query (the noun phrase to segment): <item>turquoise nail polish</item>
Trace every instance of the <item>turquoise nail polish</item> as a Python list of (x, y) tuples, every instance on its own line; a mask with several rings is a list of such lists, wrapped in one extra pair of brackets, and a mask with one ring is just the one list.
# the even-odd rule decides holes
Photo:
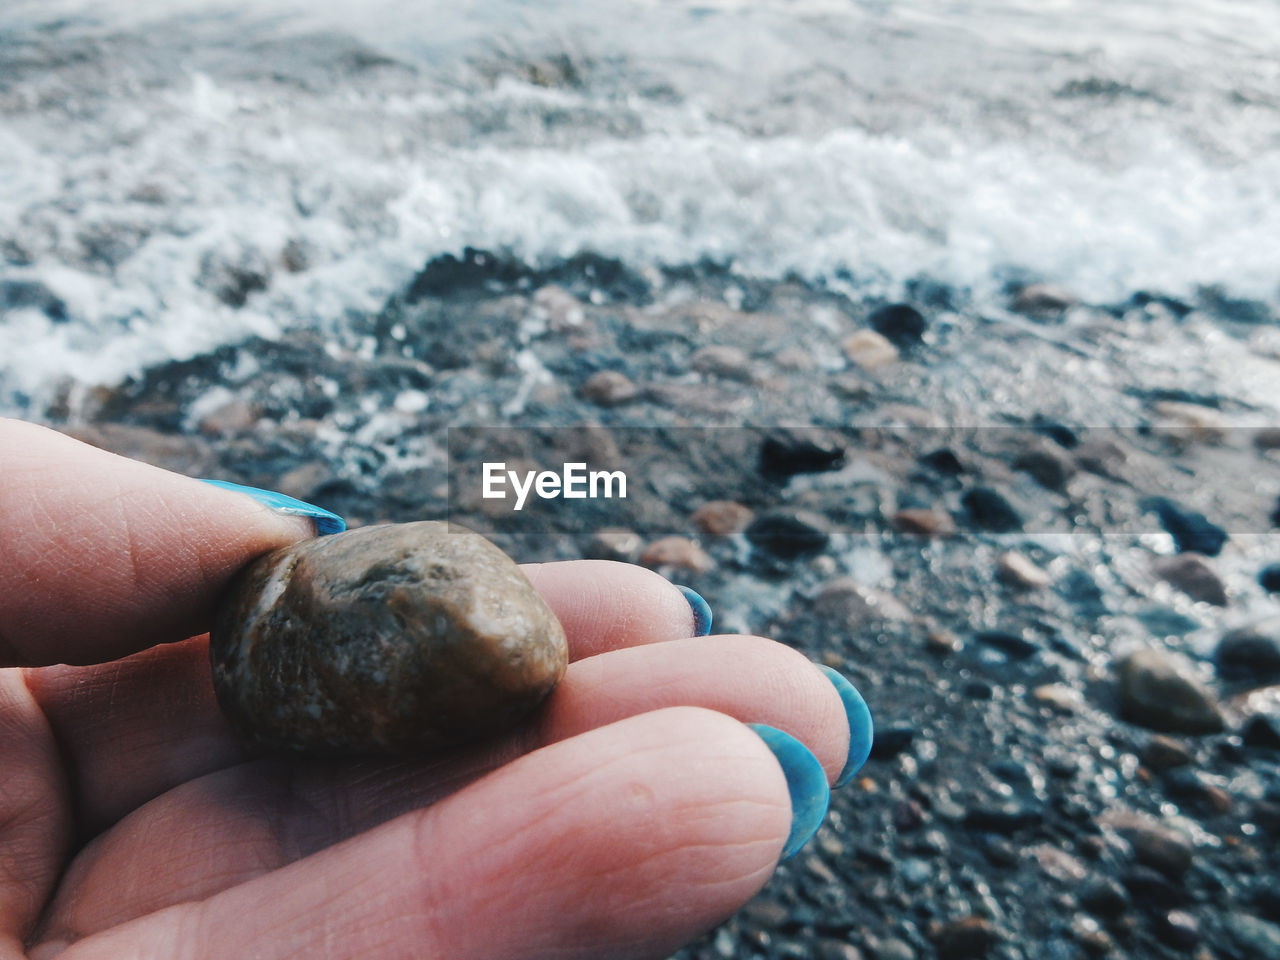
[(312, 520), (319, 535), (325, 535), (342, 532), (346, 529), (346, 523), (341, 517), (327, 510), (283, 494), (231, 482), (209, 479), (201, 479), (206, 484), (246, 495), (266, 506), (287, 515), (307, 517)]
[(827, 812), (830, 796), (825, 773), (816, 757), (797, 739), (771, 726), (755, 723), (746, 725), (757, 733), (777, 758), (785, 777), (791, 801), (792, 825), (780, 858), (786, 860), (796, 854), (816, 832)]
[(694, 622), (693, 631), (693, 636), (698, 637), (706, 636), (710, 634), (713, 621), (713, 615), (710, 607), (702, 596), (687, 586), (676, 585), (688, 602), (692, 609)]
[(819, 663), (818, 668), (828, 677), (839, 693), (845, 709), (850, 732), (849, 751), (845, 765), (837, 779), (836, 786), (840, 787), (847, 783), (865, 763), (870, 753), (874, 736), (873, 720), (865, 700), (849, 680), (831, 667)]

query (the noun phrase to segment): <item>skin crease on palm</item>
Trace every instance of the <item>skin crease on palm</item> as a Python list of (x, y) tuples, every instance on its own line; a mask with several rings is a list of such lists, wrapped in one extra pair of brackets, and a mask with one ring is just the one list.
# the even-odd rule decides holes
[(327, 764), (251, 756), (231, 738), (212, 697), (205, 632), (218, 591), (239, 567), (267, 550), (313, 534), (309, 521), (276, 514), (251, 499), (106, 453), (31, 424), (0, 420), (0, 810), (0, 960), (275, 958), (660, 958), (747, 902), (773, 872), (791, 823), (787, 786), (777, 760), (746, 722), (777, 726), (808, 745), (834, 782), (850, 745), (843, 709), (833, 685), (799, 653), (761, 637), (693, 637), (690, 605), (666, 580), (642, 568), (593, 560), (528, 566), (524, 570), (567, 628), (572, 662), (565, 678), (530, 725), (500, 741), (419, 760), (364, 760)]

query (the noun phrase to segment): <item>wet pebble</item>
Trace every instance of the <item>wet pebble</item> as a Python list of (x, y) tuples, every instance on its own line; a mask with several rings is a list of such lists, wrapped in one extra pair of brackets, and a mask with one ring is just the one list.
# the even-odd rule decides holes
[(961, 503), (967, 512), (970, 522), (977, 528), (992, 532), (1014, 532), (1022, 529), (1022, 518), (1005, 497), (997, 491), (989, 487), (979, 486), (968, 491), (961, 497)]
[(979, 960), (987, 955), (996, 942), (997, 936), (995, 928), (988, 919), (974, 914), (938, 926), (933, 932), (932, 938), (939, 960)]
[(829, 538), (826, 522), (820, 517), (801, 511), (791, 512), (772, 512), (758, 516), (746, 527), (745, 536), (756, 548), (781, 559), (792, 559), (821, 552), (827, 545)]
[(1028, 590), (1045, 588), (1052, 583), (1052, 579), (1048, 573), (1024, 555), (1016, 551), (1007, 551), (999, 555), (997, 562), (997, 574), (1002, 581), (1015, 588)]
[(1176, 555), (1156, 558), (1152, 563), (1152, 569), (1155, 574), (1195, 600), (1225, 607), (1228, 601), (1224, 584), (1202, 555), (1185, 552)]
[(899, 356), (898, 350), (890, 340), (874, 330), (866, 329), (854, 332), (844, 339), (841, 345), (846, 357), (861, 369), (874, 369), (895, 363)]
[(1280, 617), (1270, 617), (1228, 631), (1219, 641), (1214, 656), (1218, 674), (1229, 682), (1260, 686), (1280, 679)]
[(666, 536), (653, 541), (646, 545), (640, 556), (640, 561), (643, 565), (653, 568), (667, 567), (695, 573), (703, 573), (715, 568), (715, 560), (694, 541), (689, 538), (681, 536)]
[(593, 373), (582, 386), (582, 396), (591, 402), (601, 406), (618, 406), (636, 399), (639, 394), (639, 389), (631, 379), (621, 372), (609, 370)]
[(1199, 924), (1195, 917), (1189, 913), (1179, 910), (1173, 910), (1162, 916), (1155, 926), (1157, 936), (1166, 944), (1181, 951), (1190, 952), (1198, 945), (1201, 939)]
[(1157, 731), (1199, 734), (1219, 732), (1223, 727), (1223, 716), (1215, 697), (1195, 676), (1190, 662), (1180, 655), (1155, 648), (1139, 648), (1123, 659), (1118, 666), (1120, 711), (1126, 719)]
[(447, 523), (422, 522), (364, 528), (296, 543), (258, 559), (237, 576), (219, 606), (210, 641), (214, 685), (221, 707), (237, 733), (266, 746), (317, 755), (421, 752), (503, 732), (522, 720), (545, 698), (566, 669), (568, 648), (562, 627), (513, 561), (487, 539)]
[(732, 500), (715, 500), (703, 504), (696, 509), (691, 517), (693, 524), (702, 532), (716, 536), (726, 536), (743, 532), (754, 517), (754, 511), (742, 504)]
[(1195, 552), (1210, 557), (1217, 556), (1228, 539), (1226, 532), (1202, 514), (1161, 496), (1152, 501), (1151, 505), (1165, 530), (1173, 537), (1176, 548), (1180, 553)]
[(867, 318), (867, 324), (902, 350), (922, 341), (928, 325), (923, 315), (911, 305), (903, 303), (896, 303), (883, 306), (873, 311)]
[(1266, 566), (1259, 572), (1258, 581), (1263, 588), (1269, 592), (1280, 592), (1280, 562)]

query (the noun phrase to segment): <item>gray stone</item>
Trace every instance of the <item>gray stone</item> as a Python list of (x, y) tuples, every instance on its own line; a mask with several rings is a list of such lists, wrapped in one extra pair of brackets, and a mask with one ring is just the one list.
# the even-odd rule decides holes
[(1280, 679), (1280, 617), (1269, 617), (1262, 620), (1230, 630), (1221, 638), (1215, 653), (1215, 658), (1218, 674), (1228, 681), (1260, 686)]
[(1195, 553), (1183, 553), (1157, 558), (1151, 563), (1153, 572), (1195, 600), (1219, 606), (1226, 606), (1228, 598), (1222, 581), (1209, 565), (1205, 557)]
[(1191, 664), (1185, 657), (1155, 648), (1143, 648), (1135, 651), (1122, 660), (1118, 668), (1120, 709), (1123, 716), (1133, 722), (1157, 731), (1198, 734), (1220, 732), (1224, 724), (1221, 710), (1213, 694), (1196, 678)]
[(261, 557), (238, 575), (218, 608), (210, 643), (214, 686), (224, 713), (238, 734), (265, 746), (320, 756), (377, 753), (408, 754), (503, 733), (528, 716), (556, 685), (567, 665), (567, 642), (561, 625), (512, 560), (487, 539), (449, 523), (421, 522), (359, 529), (298, 543)]

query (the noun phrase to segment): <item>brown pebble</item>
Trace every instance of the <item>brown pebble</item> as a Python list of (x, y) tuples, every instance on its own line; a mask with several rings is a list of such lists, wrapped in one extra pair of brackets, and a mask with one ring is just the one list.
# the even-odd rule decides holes
[(896, 530), (903, 533), (930, 536), (948, 536), (956, 532), (956, 527), (950, 515), (941, 511), (924, 508), (907, 508), (894, 513), (891, 523)]
[(694, 352), (690, 359), (692, 367), (699, 372), (729, 379), (748, 381), (752, 378), (750, 358), (740, 349), (729, 345), (713, 344), (702, 347)]
[(527, 717), (557, 683), (567, 666), (567, 642), (558, 620), (511, 559), (487, 539), (448, 523), (423, 522), (370, 527), (303, 541), (265, 555), (238, 574), (219, 605), (209, 643), (214, 685), (222, 710), (238, 734), (266, 746), (321, 756), (373, 753), (418, 753), (502, 733)]
[(714, 568), (715, 562), (694, 540), (680, 536), (667, 536), (651, 542), (644, 548), (639, 561), (646, 566), (653, 568), (667, 566), (702, 573)]
[(1192, 752), (1182, 743), (1172, 738), (1161, 735), (1153, 735), (1142, 752), (1142, 761), (1153, 770), (1162, 771), (1190, 764), (1194, 758)]
[(1024, 555), (1015, 551), (1007, 551), (999, 555), (997, 562), (997, 570), (999, 578), (1008, 585), (1020, 589), (1028, 590), (1045, 588), (1052, 583), (1052, 579), (1048, 573)]
[(842, 341), (842, 348), (847, 358), (859, 367), (865, 369), (872, 369), (897, 362), (899, 355), (897, 348), (884, 336), (872, 330), (866, 329), (854, 332)]
[(602, 406), (614, 406), (626, 403), (636, 398), (639, 393), (638, 387), (625, 375), (617, 371), (606, 370), (597, 372), (587, 379), (582, 388), (582, 394), (585, 399)]
[(639, 554), (643, 546), (642, 538), (633, 531), (622, 528), (603, 528), (592, 536), (589, 548), (590, 557), (594, 559), (604, 559), (625, 562), (633, 562)]
[(986, 956), (996, 939), (996, 932), (990, 921), (977, 915), (970, 915), (935, 927), (932, 938), (940, 960), (974, 960)]
[(1155, 574), (1195, 600), (1218, 606), (1227, 606), (1228, 599), (1224, 584), (1209, 564), (1206, 558), (1199, 554), (1188, 552), (1169, 556), (1158, 557), (1152, 561), (1152, 569)]
[(704, 533), (719, 536), (725, 536), (743, 532), (754, 517), (754, 511), (742, 504), (732, 500), (715, 500), (704, 503), (695, 510), (691, 518), (695, 526)]

